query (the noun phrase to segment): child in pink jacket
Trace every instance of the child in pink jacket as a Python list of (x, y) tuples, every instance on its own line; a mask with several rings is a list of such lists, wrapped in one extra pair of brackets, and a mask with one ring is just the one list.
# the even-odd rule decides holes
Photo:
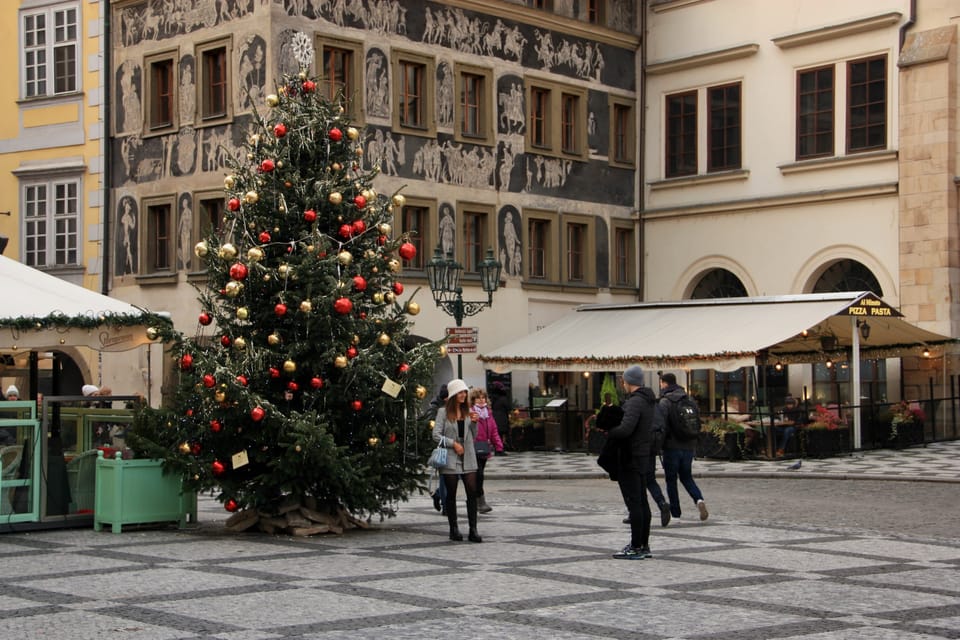
[[(477, 426), (477, 435), (475, 441), (478, 465), (477, 479), (478, 509), (480, 513), (487, 513), (493, 510), (485, 500), (483, 484), (485, 467), (488, 459), (494, 456), (494, 452), (502, 452), (504, 448), (498, 429), (497, 424), (493, 417), (488, 404), (488, 397), (484, 389), (474, 388), (469, 395), (469, 401), (472, 411), (478, 415)], [(486, 453), (480, 452), (486, 447)]]

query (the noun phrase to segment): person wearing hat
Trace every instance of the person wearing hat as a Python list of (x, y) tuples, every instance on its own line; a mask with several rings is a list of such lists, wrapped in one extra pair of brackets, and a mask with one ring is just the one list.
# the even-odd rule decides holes
[[(671, 514), (672, 518), (679, 518), (681, 514), (678, 486), (678, 479), (694, 502), (698, 510), (700, 520), (706, 520), (709, 514), (701, 491), (692, 476), (692, 467), (697, 443), (696, 439), (684, 440), (667, 427), (662, 457), (665, 481)], [(660, 377), (661, 399), (657, 406), (657, 411), (664, 424), (669, 424), (670, 407), (669, 403), (677, 403), (688, 395), (677, 383), (676, 375), (668, 372)]]
[(439, 470), (446, 490), (445, 508), (449, 526), (449, 539), (455, 541), (462, 541), (463, 537), (459, 530), (457, 520), (456, 497), (458, 482), (461, 478), (465, 487), (469, 531), (468, 538), (471, 542), (480, 543), (482, 539), (477, 530), (478, 498), (477, 470), (478, 465), (474, 444), (477, 434), (477, 415), (469, 410), (467, 401), (468, 387), (462, 379), (453, 379), (447, 385), (448, 397), (443, 407), (438, 410), (433, 431), (433, 438), (439, 445), (448, 448), (447, 465)]
[(625, 370), (622, 377), (622, 384), (628, 395), (622, 405), (623, 415), (618, 425), (608, 431), (608, 441), (619, 446), (619, 463), (617, 479), (629, 516), (631, 531), (630, 543), (612, 556), (618, 559), (644, 559), (653, 557), (649, 545), (651, 512), (647, 497), (646, 475), (652, 456), (652, 432), (655, 415), (656, 397), (653, 391), (644, 384), (643, 370), (634, 364)]
[(14, 384), (10, 384), (6, 390), (5, 396), (8, 401), (18, 401), (20, 396), (18, 388)]

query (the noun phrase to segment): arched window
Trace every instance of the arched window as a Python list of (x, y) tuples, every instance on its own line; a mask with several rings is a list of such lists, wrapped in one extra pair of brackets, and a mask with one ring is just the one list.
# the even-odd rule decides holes
[(854, 260), (840, 260), (826, 269), (814, 285), (812, 293), (824, 293), (858, 291), (870, 291), (882, 298), (883, 292), (878, 281), (871, 271), (863, 264)]
[(738, 277), (728, 270), (719, 268), (710, 271), (703, 275), (691, 294), (690, 299), (704, 299), (738, 297), (747, 297), (746, 289)]

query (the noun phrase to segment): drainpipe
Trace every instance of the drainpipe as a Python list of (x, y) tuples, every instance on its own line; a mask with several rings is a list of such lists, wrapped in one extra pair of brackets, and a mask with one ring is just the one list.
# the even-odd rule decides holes
[(908, 20), (899, 28), (899, 51), (902, 51), (907, 31), (916, 23), (917, 5), (917, 0), (910, 0), (910, 11)]
[(101, 293), (106, 296), (110, 293), (111, 237), (110, 217), (111, 205), (112, 166), (111, 105), (112, 96), (110, 89), (112, 85), (112, 36), (110, 14), (111, 10), (110, 2), (101, 2), (104, 11), (101, 38), (102, 55), (101, 78), (101, 102), (102, 124), (101, 138), (102, 170), (101, 178), (103, 194), (101, 206), (102, 225), (101, 242)]
[(641, 12), (640, 19), (640, 33), (641, 39), (638, 113), (639, 123), (637, 141), (637, 185), (639, 198), (638, 217), (638, 267), (637, 300), (642, 302), (644, 298), (645, 262), (644, 258), (645, 247), (644, 219), (643, 214), (645, 207), (644, 185), (645, 181), (645, 166), (646, 96), (646, 84), (645, 69), (647, 57), (647, 10), (648, 0), (644, 0), (639, 6)]

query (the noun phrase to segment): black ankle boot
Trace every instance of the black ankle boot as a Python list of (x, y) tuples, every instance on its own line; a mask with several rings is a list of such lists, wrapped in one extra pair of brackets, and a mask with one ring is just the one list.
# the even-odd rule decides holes
[[(457, 525), (451, 525), (449, 535), (450, 540), (455, 541), (462, 541), (463, 537), (458, 528)], [(471, 532), (471, 536), (473, 535)]]
[(470, 528), (468, 535), (468, 540), (475, 543), (482, 543), (482, 537), (480, 536), (475, 528)]

